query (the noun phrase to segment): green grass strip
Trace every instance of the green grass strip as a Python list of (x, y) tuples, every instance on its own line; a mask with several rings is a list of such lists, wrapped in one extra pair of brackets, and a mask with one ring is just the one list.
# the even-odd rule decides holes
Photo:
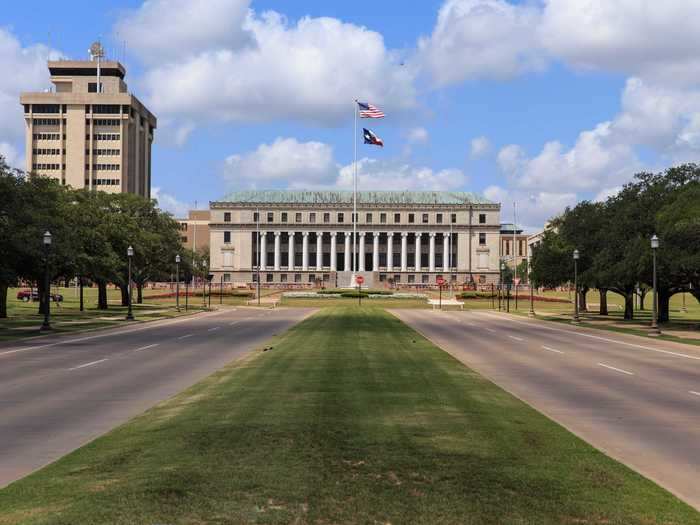
[(700, 515), (661, 488), (596, 450), (444, 353), (392, 316), (378, 308), (348, 306), (325, 309), (271, 342), (273, 348), (232, 364), (192, 388), (50, 466), (0, 491), (0, 524), (197, 524), (262, 523), (589, 524), (700, 524)]

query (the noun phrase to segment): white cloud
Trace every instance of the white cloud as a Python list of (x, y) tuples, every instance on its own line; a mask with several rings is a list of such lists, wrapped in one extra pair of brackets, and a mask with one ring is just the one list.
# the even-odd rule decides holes
[(488, 138), (484, 136), (480, 136), (471, 140), (470, 147), (470, 156), (475, 159), (480, 158), (488, 154), (491, 150), (491, 144)]
[[(334, 188), (353, 189), (354, 163), (342, 166), (334, 159), (332, 146), (318, 142), (300, 142), (293, 138), (279, 138), (270, 144), (262, 144), (254, 151), (230, 156), (224, 161), (223, 175), (229, 186), (237, 188), (262, 189), (274, 188), (313, 189)], [(415, 166), (397, 159), (381, 160), (364, 158), (357, 161), (358, 185), (361, 189), (442, 190), (453, 190), (462, 188), (469, 180), (460, 169), (435, 170), (422, 166)]]
[(126, 11), (115, 26), (115, 33), (128, 42), (132, 51), (149, 63), (194, 56), (201, 52), (217, 48), (235, 49), (252, 43), (252, 36), (244, 26), (251, 0), (207, 0), (206, 5), (193, 0), (147, 0), (137, 9)]
[[(221, 30), (207, 40), (206, 29), (181, 41), (167, 37), (172, 33), (189, 32), (191, 21), (177, 17), (161, 36), (169, 45), (167, 52), (156, 50), (163, 63), (157, 64), (149, 52), (143, 58), (153, 64), (143, 78), (149, 103), (158, 114), (195, 123), (206, 121), (239, 121), (249, 122), (291, 119), (322, 125), (336, 125), (351, 118), (353, 98), (369, 99), (391, 113), (414, 107), (416, 103), (411, 69), (403, 65), (399, 56), (385, 47), (381, 33), (332, 18), (303, 18), (291, 25), (281, 14), (269, 11), (259, 15), (249, 10), (244, 20), (229, 20), (228, 31), (245, 32), (252, 41), (245, 46), (228, 41)], [(121, 20), (119, 27), (140, 24), (141, 10), (162, 13), (168, 11), (166, 2), (158, 1)], [(207, 11), (196, 0), (177, 0), (189, 9)], [(222, 3), (240, 7), (242, 2), (235, 0), (216, 0)], [(156, 24), (154, 31), (159, 34), (162, 24)]]
[(515, 189), (510, 189), (495, 185), (491, 185), (484, 190), (484, 195), (490, 200), (502, 203), (501, 222), (513, 222), (513, 203), (516, 202), (517, 224), (528, 232), (540, 231), (546, 221), (564, 211), (565, 207), (575, 205), (579, 199), (576, 193), (570, 192), (539, 191), (531, 192)]
[(430, 37), (419, 39), (417, 63), (431, 75), (435, 85), (442, 86), (476, 78), (508, 78), (524, 72), (543, 69), (546, 62), (537, 40), (535, 29), (540, 22), (541, 10), (529, 5), (516, 5), (503, 0), (447, 0), (439, 10), (437, 22)]
[(408, 131), (407, 135), (407, 139), (410, 144), (422, 144), (427, 143), (429, 139), (429, 135), (426, 129), (422, 127), (414, 127)]
[(24, 170), (25, 168), (24, 163), (19, 154), (17, 150), (13, 145), (6, 142), (0, 142), (0, 156), (4, 158), (8, 166)]
[(162, 192), (160, 187), (153, 187), (151, 192), (152, 198), (158, 201), (158, 206), (163, 210), (171, 213), (176, 217), (186, 217), (188, 212), (192, 208), (188, 203), (178, 200), (175, 196)]
[(603, 189), (596, 194), (592, 200), (595, 202), (601, 202), (605, 201), (610, 197), (614, 196), (622, 190), (622, 186), (615, 186), (617, 187), (605, 188)]
[(241, 155), (232, 155), (225, 160), (223, 174), (230, 186), (263, 189), (282, 187), (289, 188), (309, 188), (333, 184), (338, 172), (338, 167), (334, 160), (332, 148), (326, 144), (314, 141), (302, 143), (293, 138), (278, 138), (271, 144), (262, 144), (254, 151)]

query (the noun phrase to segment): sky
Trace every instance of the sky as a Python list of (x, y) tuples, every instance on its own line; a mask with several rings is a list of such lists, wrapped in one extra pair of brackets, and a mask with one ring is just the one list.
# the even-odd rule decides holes
[(179, 216), (240, 189), (351, 189), (354, 166), (354, 99), (372, 103), (385, 111), (385, 119), (361, 119), (358, 124), (372, 129), (385, 143), (383, 148), (363, 144), (357, 129), (359, 189), (474, 191), (503, 204), (502, 221), (512, 221), (515, 202), (517, 223), (534, 232), (547, 220), (578, 201), (606, 199), (640, 171), (658, 171), (677, 163), (696, 161), (700, 145), (700, 4), (695, 0), (456, 0), (323, 2), (319, 0), (206, 0), (41, 1), (7, 2), (0, 17), (0, 64), (5, 74), (0, 77), (0, 153), (13, 165), (24, 168), (23, 125), (18, 93), (48, 88), (47, 57), (86, 58), (90, 43), (100, 38), (111, 57), (125, 63), (129, 88), (159, 119), (153, 151), (153, 194), (163, 208)]

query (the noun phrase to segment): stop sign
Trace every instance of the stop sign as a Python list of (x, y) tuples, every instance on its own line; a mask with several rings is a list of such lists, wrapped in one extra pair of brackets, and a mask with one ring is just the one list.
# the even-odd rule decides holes
[(439, 286), (441, 286), (445, 283), (445, 279), (442, 277), (438, 277), (436, 281)]
[(514, 278), (514, 280), (513, 280), (515, 285), (518, 286), (520, 284), (521, 280), (520, 278)]
[(357, 276), (356, 278), (356, 282), (361, 285), (364, 281), (364, 277), (362, 276)]

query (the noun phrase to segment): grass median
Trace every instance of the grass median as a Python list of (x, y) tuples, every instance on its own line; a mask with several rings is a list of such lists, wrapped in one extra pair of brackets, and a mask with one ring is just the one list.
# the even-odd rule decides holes
[(0, 491), (0, 524), (269, 523), (422, 523), (519, 524), (601, 523), (612, 524), (700, 524), (700, 515), (656, 485), (599, 452), (466, 367), (379, 308), (346, 306), (325, 309), (270, 342), (272, 349), (233, 363), (199, 384), (44, 469)]

